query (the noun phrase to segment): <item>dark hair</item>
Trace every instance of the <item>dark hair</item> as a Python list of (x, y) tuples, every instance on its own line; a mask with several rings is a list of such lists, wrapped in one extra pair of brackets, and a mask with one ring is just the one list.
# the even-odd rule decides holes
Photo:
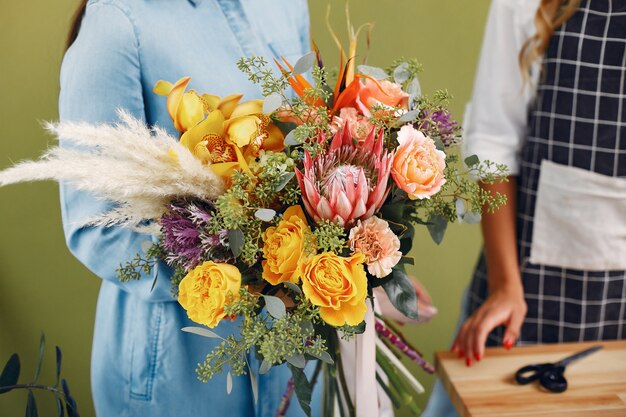
[(71, 21), (70, 29), (68, 35), (66, 43), (66, 47), (69, 48), (77, 38), (80, 28), (83, 16), (84, 16), (87, 5), (88, 0), (80, 0), (80, 4), (76, 11), (75, 11)]

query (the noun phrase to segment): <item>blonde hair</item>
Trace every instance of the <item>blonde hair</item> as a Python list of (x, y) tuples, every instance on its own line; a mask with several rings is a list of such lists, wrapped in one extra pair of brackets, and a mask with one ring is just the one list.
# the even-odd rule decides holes
[(541, 1), (534, 18), (537, 33), (527, 40), (520, 51), (518, 59), (520, 68), (525, 79), (530, 78), (530, 68), (533, 63), (543, 55), (547, 48), (554, 31), (572, 16), (577, 10), (581, 0), (541, 0)]

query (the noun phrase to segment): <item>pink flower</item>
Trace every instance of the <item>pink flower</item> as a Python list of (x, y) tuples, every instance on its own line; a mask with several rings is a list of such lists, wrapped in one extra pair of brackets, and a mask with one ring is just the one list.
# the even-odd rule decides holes
[(376, 133), (373, 129), (363, 143), (354, 144), (349, 128), (345, 126), (335, 134), (327, 152), (320, 152), (314, 159), (305, 151), (304, 172), (296, 169), (296, 174), (302, 193), (303, 202), (306, 210), (315, 221), (329, 220), (347, 228), (355, 224), (358, 219), (365, 219), (372, 216), (382, 205), (389, 192), (388, 182), (393, 155), (383, 149), (383, 132)]
[(357, 109), (350, 107), (341, 108), (339, 115), (334, 117), (331, 126), (331, 130), (334, 134), (347, 123), (352, 138), (360, 142), (364, 141), (374, 127), (369, 121), (368, 118), (358, 113)]
[(410, 125), (404, 125), (398, 133), (399, 146), (396, 150), (391, 172), (396, 184), (407, 193), (411, 200), (428, 198), (438, 192), (446, 181), (444, 174), (446, 156), (444, 152), (436, 149), (434, 141)]
[[(365, 77), (365, 81), (361, 86), (356, 98), (356, 105), (363, 115), (370, 117), (372, 108), (376, 105), (386, 107), (399, 107), (403, 109), (407, 109), (409, 95), (403, 91), (400, 85), (386, 80), (379, 80), (375, 81)], [(354, 82), (360, 82), (356, 80)]]
[(365, 255), (369, 273), (379, 278), (383, 278), (391, 273), (393, 267), (400, 261), (402, 254), (400, 251), (400, 242), (397, 236), (393, 233), (389, 227), (388, 222), (377, 217), (373, 216), (363, 221), (359, 221), (356, 226), (350, 230), (349, 239), (350, 248), (353, 253), (361, 253)]

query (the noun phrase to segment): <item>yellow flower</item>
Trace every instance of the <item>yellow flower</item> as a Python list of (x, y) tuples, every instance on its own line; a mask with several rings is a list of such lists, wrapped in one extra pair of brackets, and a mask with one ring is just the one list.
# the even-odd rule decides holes
[(196, 267), (187, 274), (180, 283), (178, 301), (187, 312), (188, 317), (195, 322), (213, 328), (225, 317), (224, 307), (228, 304), (239, 299), (239, 291), (241, 284), (241, 272), (233, 265), (208, 261)]
[(204, 119), (205, 111), (205, 105), (203, 100), (198, 94), (193, 91), (185, 92), (186, 89), (191, 79), (190, 77), (183, 77), (174, 84), (161, 80), (156, 83), (153, 90), (157, 95), (167, 96), (167, 102), (166, 104), (168, 112), (174, 123), (176, 129), (181, 132), (185, 132), (197, 124)]
[(262, 262), (263, 271), (262, 275), (264, 279), (273, 285), (289, 281), (295, 283), (299, 283), (301, 272), (301, 267), (309, 252), (313, 250), (311, 240), (311, 231), (308, 225), (302, 208), (297, 205), (288, 208), (285, 212), (283, 218), (276, 227), (270, 227), (263, 234), (264, 247), (263, 252), (265, 258)]
[(365, 258), (360, 252), (349, 258), (340, 257), (331, 252), (325, 252), (309, 259), (303, 264), (302, 279), (302, 287), (305, 297), (313, 304), (320, 307), (320, 316), (327, 323), (333, 326), (340, 326), (345, 325), (356, 326), (363, 321), (366, 313), (367, 279), (363, 265)]

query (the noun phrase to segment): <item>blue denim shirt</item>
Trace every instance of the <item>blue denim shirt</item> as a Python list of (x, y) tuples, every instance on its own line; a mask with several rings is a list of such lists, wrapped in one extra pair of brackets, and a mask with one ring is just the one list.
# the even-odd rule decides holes
[[(222, 96), (238, 92), (246, 94), (244, 99), (260, 98), (260, 91), (235, 66), (240, 56), (263, 55), (270, 61), (281, 56), (293, 61), (308, 50), (308, 13), (306, 0), (90, 0), (78, 38), (65, 55), (61, 73), (60, 116), (62, 121), (85, 121), (95, 123), (117, 122), (116, 109), (123, 108), (152, 125), (158, 125), (177, 135), (166, 111), (165, 98), (152, 94), (152, 86), (159, 78), (173, 82), (186, 74), (192, 77), (190, 88)], [(284, 366), (259, 377), (259, 403), (254, 406), (249, 376), (234, 378), (232, 395), (226, 395), (226, 375), (218, 375), (207, 383), (198, 382), (195, 373), (196, 366), (217, 342), (180, 331), (182, 327), (194, 325), (171, 295), (168, 269), (162, 265), (157, 268), (159, 276), (154, 290), (150, 290), (154, 276), (147, 276), (136, 282), (120, 283), (115, 275), (117, 267), (141, 251), (142, 242), (152, 238), (123, 228), (77, 227), (78, 222), (107, 209), (107, 203), (61, 185), (61, 203), (67, 244), (74, 255), (102, 281), (98, 302), (92, 353), (92, 390), (97, 414), (101, 417), (144, 416), (157, 417), (246, 416), (274, 416), (290, 375)], [(226, 335), (236, 331), (237, 322), (222, 322), (216, 332)], [(289, 416), (302, 415), (294, 397)], [(252, 365), (258, 367), (258, 362), (251, 358)]]

